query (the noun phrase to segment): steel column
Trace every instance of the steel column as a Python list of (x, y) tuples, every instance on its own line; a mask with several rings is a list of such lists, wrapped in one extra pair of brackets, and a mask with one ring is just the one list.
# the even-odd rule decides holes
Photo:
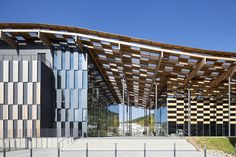
[(125, 97), (124, 88), (124, 78), (122, 79), (122, 83), (123, 91), (122, 89), (123, 94), (122, 97), (123, 95), (122, 100), (123, 114), (122, 113), (123, 117), (123, 136), (125, 136), (125, 125), (124, 127), (125, 119), (125, 108), (124, 95)]
[[(157, 133), (158, 127), (157, 114), (157, 108), (158, 110), (157, 103), (157, 82), (155, 85), (155, 106), (156, 114), (156, 118), (155, 127)], [(154, 113), (154, 115), (155, 115), (155, 114)]]
[(148, 124), (149, 127), (149, 134), (151, 134), (151, 111), (149, 107), (149, 114), (148, 119), (149, 117), (148, 122), (149, 126)]
[(132, 106), (130, 106), (130, 121), (131, 119), (130, 126), (130, 134), (132, 137)]
[(228, 81), (228, 136), (231, 136), (231, 132), (230, 119), (231, 107), (230, 109), (231, 105), (231, 79), (229, 76)]
[(159, 109), (160, 111), (160, 123), (159, 121), (160, 125), (160, 136), (161, 134), (162, 128), (161, 115), (162, 117), (161, 110), (161, 105)]
[(129, 96), (126, 98), (128, 98), (128, 102), (126, 106), (126, 133), (130, 132), (129, 131)]
[(190, 91), (190, 87), (188, 87), (188, 136), (191, 136), (191, 98)]

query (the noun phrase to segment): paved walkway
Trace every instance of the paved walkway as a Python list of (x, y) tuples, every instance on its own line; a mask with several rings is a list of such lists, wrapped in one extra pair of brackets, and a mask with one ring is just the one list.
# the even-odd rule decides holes
[[(86, 157), (86, 144), (88, 144), (88, 157), (146, 157), (162, 157), (174, 157), (174, 142), (176, 146), (176, 157), (203, 157), (203, 152), (197, 150), (193, 145), (183, 138), (151, 137), (129, 137), (125, 138), (119, 137), (115, 138), (111, 138), (105, 137), (107, 138), (91, 138), (79, 139), (73, 143), (63, 150), (61, 152), (61, 157)], [(57, 157), (57, 149), (33, 149), (33, 157)], [(29, 150), (24, 150), (20, 151), (7, 152), (7, 157), (29, 157)], [(117, 152), (115, 152), (115, 142), (117, 145)], [(208, 154), (207, 157), (218, 157)], [(144, 150), (144, 146), (146, 143), (146, 153)], [(3, 156), (1, 152), (0, 157)]]

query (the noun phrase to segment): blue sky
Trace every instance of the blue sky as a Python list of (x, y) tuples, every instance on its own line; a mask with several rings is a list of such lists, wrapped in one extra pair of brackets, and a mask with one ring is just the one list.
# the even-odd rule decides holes
[[(157, 0), (121, 0), (117, 1), (113, 0), (96, 0), (92, 1), (80, 0), (41, 0), (37, 1), (33, 0), (2, 0), (1, 5), (0, 22), (25, 22), (42, 23), (64, 25), (75, 26), (119, 34), (148, 39), (161, 42), (208, 49), (228, 51), (236, 52), (236, 0), (231, 0), (224, 1), (222, 0), (165, 0), (161, 1)], [(136, 115), (144, 112), (138, 110)]]

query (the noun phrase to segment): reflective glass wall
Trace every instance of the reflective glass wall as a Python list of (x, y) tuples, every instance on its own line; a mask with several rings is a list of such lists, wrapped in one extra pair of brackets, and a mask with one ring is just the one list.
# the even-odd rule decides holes
[(105, 82), (103, 78), (96, 67), (91, 59), (92, 58), (88, 58), (88, 83), (89, 81), (88, 90), (88, 136), (117, 136), (118, 134), (119, 120), (119, 107), (117, 104), (117, 102)]
[(54, 50), (54, 72), (55, 80), (56, 100), (55, 119), (58, 136), (79, 136), (87, 134), (87, 79), (88, 78), (87, 71), (87, 54), (83, 53), (79, 50), (75, 48), (65, 48), (61, 47)]
[(156, 133), (156, 135), (166, 135), (167, 133), (167, 107), (165, 106), (161, 106), (163, 107), (159, 107), (159, 108), (154, 110), (154, 128), (156, 129), (154, 129)]

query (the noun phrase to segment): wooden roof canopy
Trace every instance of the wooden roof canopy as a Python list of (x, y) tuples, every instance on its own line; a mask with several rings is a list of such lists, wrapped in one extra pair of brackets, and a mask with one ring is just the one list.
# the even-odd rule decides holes
[(229, 76), (233, 77), (236, 70), (236, 53), (230, 52), (216, 51), (199, 49), (162, 43), (141, 39), (114, 34), (74, 27), (41, 24), (23, 23), (0, 23), (0, 39), (7, 43), (14, 48), (20, 47), (20, 43), (35, 40), (40, 40), (46, 46), (50, 48), (53, 45), (61, 44), (76, 45), (82, 49), (86, 47), (91, 57), (94, 61), (105, 80), (112, 93), (120, 103), (122, 100), (122, 78), (125, 78), (125, 102), (128, 102), (132, 105), (153, 108), (155, 99), (155, 83), (157, 86), (158, 100), (165, 97), (166, 87), (173, 92), (185, 90), (189, 84), (189, 88), (196, 93), (202, 93), (208, 95), (216, 93), (221, 95), (227, 88), (227, 83), (225, 83)]

